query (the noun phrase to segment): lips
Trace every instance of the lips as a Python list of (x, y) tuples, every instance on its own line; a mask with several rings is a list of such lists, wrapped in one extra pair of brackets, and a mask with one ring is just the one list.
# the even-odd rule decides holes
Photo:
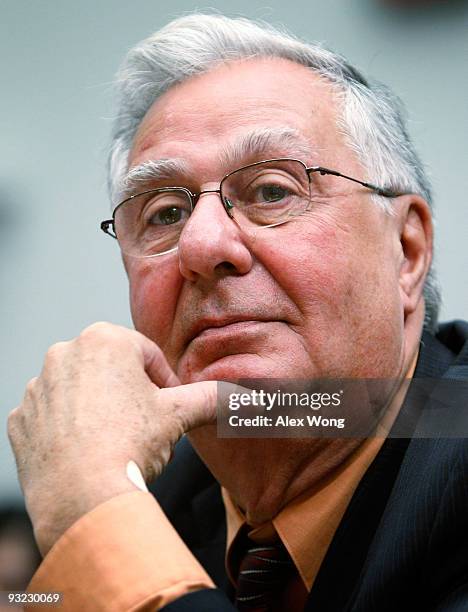
[(187, 337), (186, 346), (187, 346), (196, 338), (202, 334), (212, 329), (213, 330), (232, 327), (233, 331), (236, 324), (261, 323), (276, 322), (270, 319), (258, 318), (258, 316), (252, 315), (244, 315), (240, 316), (236, 316), (218, 318), (207, 318), (199, 320), (190, 327)]

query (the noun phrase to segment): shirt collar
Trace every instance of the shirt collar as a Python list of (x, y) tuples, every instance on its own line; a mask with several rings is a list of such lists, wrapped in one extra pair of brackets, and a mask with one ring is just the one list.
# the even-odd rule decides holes
[(236, 545), (240, 541), (242, 533), (246, 532), (253, 541), (260, 544), (270, 543), (279, 537), (291, 556), (306, 588), (310, 590), (336, 530), (343, 516), (357, 486), (380, 449), (385, 439), (384, 437), (374, 437), (364, 441), (341, 466), (320, 483), (289, 503), (273, 520), (254, 529), (247, 527), (244, 515), (239, 507), (235, 504), (227, 490), (223, 489), (222, 494), (226, 510), (227, 526), (227, 540), (226, 563), (227, 571), (231, 581), (235, 582), (235, 573)]

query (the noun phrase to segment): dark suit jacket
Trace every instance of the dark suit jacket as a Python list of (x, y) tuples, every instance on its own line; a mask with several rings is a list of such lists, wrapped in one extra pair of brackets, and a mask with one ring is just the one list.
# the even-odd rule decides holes
[[(328, 550), (305, 607), (309, 612), (377, 612), (410, 610), (455, 612), (468, 610), (468, 439), (430, 439), (388, 438), (358, 486)], [(233, 592), (223, 569), (226, 537), (225, 514), (219, 486), (185, 439), (179, 446), (174, 459), (153, 487), (153, 492), (182, 538), (213, 579), (219, 588), (202, 590), (186, 595), (164, 608), (164, 612), (228, 612), (234, 610), (231, 600)], [(441, 326), (436, 337), (424, 333), (415, 378), (468, 378), (468, 324), (459, 321)]]

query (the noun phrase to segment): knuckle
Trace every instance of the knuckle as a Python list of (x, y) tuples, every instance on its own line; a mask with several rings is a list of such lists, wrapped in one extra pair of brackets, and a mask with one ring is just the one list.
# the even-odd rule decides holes
[(34, 404), (37, 398), (38, 394), (38, 384), (39, 378), (35, 377), (29, 380), (25, 387), (22, 405), (17, 408)]
[(104, 321), (98, 321), (91, 324), (85, 328), (82, 332), (82, 334), (87, 334), (100, 333), (105, 332), (116, 327), (116, 326), (111, 323)]
[(205, 414), (211, 414), (215, 405), (216, 407), (217, 401), (217, 386), (215, 382), (211, 384), (207, 384), (203, 386), (202, 393), (202, 404), (205, 410)]
[(78, 339), (81, 341), (97, 343), (105, 342), (105, 343), (113, 341), (119, 338), (123, 334), (120, 327), (110, 323), (101, 321), (102, 322), (95, 322), (84, 329), (80, 334)]
[(7, 419), (7, 425), (9, 431), (14, 425), (18, 415), (19, 408), (15, 407), (14, 409), (9, 412)]
[[(45, 359), (45, 363), (51, 362), (55, 363), (63, 358), (64, 352), (69, 343), (67, 342), (57, 342), (50, 346), (46, 354)], [(32, 379), (33, 382), (37, 379)]]
[(28, 395), (33, 395), (35, 391), (37, 383), (37, 377), (35, 377), (30, 379), (26, 385), (25, 391), (27, 396)]
[(200, 415), (200, 421), (207, 423), (212, 422), (216, 420), (216, 416), (218, 403), (218, 391), (217, 384), (213, 383), (204, 386), (203, 393), (203, 408)]
[(9, 439), (13, 443), (18, 426), (18, 422), (20, 418), (20, 408), (16, 406), (9, 414), (7, 418), (7, 431)]
[(92, 324), (83, 329), (80, 334), (80, 337), (89, 337), (98, 336), (104, 333), (108, 333), (109, 329), (113, 326), (111, 324), (103, 321), (99, 321)]
[(214, 405), (217, 401), (217, 397), (218, 393), (217, 384), (213, 381), (212, 383), (205, 386), (204, 389), (206, 404), (210, 405)]

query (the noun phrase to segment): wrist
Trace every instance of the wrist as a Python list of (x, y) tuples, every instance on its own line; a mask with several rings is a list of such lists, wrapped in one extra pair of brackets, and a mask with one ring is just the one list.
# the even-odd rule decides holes
[(28, 503), (28, 509), (34, 529), (35, 538), (42, 556), (46, 555), (55, 543), (75, 522), (98, 506), (113, 498), (123, 494), (140, 490), (137, 486), (127, 478), (125, 470), (108, 472), (103, 472), (86, 474), (77, 481), (70, 482), (60, 490), (46, 496), (42, 494), (36, 501), (32, 495), (32, 504)]

